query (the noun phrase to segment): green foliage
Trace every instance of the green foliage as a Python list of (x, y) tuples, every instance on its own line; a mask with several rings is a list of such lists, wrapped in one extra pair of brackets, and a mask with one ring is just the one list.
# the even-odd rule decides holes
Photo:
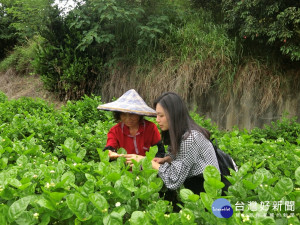
[(8, 99), (6, 95), (2, 92), (0, 90), (0, 103), (3, 103), (7, 101)]
[[(234, 211), (233, 217), (226, 219), (226, 224), (263, 224), (268, 221), (272, 224), (278, 223), (283, 224), (298, 223), (299, 199), (300, 170), (299, 163), (299, 147), (286, 141), (269, 139), (260, 144), (246, 131), (218, 132), (216, 127), (194, 113), (191, 115), (200, 125), (213, 128), (214, 134), (218, 135), (220, 148), (230, 153), (240, 169), (226, 178), (232, 183), (227, 196), (221, 196), (222, 183), (217, 169), (211, 166), (206, 167), (204, 171), (204, 192), (199, 195), (183, 188), (180, 191), (180, 197), (183, 203), (181, 213), (174, 212), (169, 202), (159, 197), (163, 182), (152, 168), (151, 161), (157, 152), (157, 148), (151, 148), (145, 159), (139, 162), (134, 161), (131, 170), (125, 162), (125, 158), (121, 157), (109, 163), (108, 151), (102, 151), (106, 141), (106, 134), (113, 124), (111, 114), (105, 112), (102, 114), (95, 109), (100, 100), (99, 96), (91, 98), (85, 96), (82, 100), (75, 102), (68, 102), (66, 106), (59, 110), (41, 100), (25, 98), (8, 101), (0, 101), (0, 224), (106, 224), (110, 221), (116, 224), (222, 224), (224, 220), (213, 215), (211, 208), (213, 201), (221, 197), (229, 200)], [(294, 206), (295, 215), (288, 218), (271, 217), (267, 214), (276, 212), (273, 208), (261, 208), (253, 214), (249, 203), (242, 212), (236, 210), (235, 204), (242, 201), (246, 204), (249, 202), (276, 201), (296, 202)], [(281, 213), (289, 213), (289, 210), (282, 209)], [(101, 120), (96, 121), (97, 113)], [(118, 152), (124, 154), (124, 148)]]
[(221, 137), (223, 132), (220, 130), (218, 128), (216, 124), (212, 124), (214, 123), (209, 119), (204, 118), (204, 117), (197, 114), (195, 110), (191, 112), (190, 113), (190, 114), (193, 119), (197, 124), (206, 129), (211, 133), (211, 139), (215, 139), (214, 138), (218, 139), (218, 137)]
[(213, 57), (217, 57), (230, 58), (234, 58), (235, 47), (235, 43), (227, 37), (226, 31), (223, 25), (214, 24), (211, 12), (200, 9), (196, 11), (187, 9), (187, 14), (183, 18), (184, 24), (180, 27), (171, 27), (171, 33), (167, 37), (166, 41), (169, 46), (166, 47), (172, 51), (171, 54), (174, 55), (181, 56), (181, 59), (185, 60), (189, 58), (202, 61), (211, 56), (211, 52), (215, 53)]
[(98, 110), (97, 107), (101, 104), (102, 104), (100, 96), (93, 96), (89, 97), (85, 95), (80, 101), (73, 101), (75, 102), (68, 101), (66, 105), (62, 107), (62, 110), (70, 114), (70, 118), (75, 119), (79, 122), (80, 125), (87, 123), (96, 123), (99, 119), (102, 120), (112, 120), (112, 116), (111, 113)]
[(32, 65), (31, 64), (32, 60), (36, 57), (36, 51), (38, 38), (34, 39), (36, 40), (31, 40), (29, 41), (25, 44), (21, 46), (16, 46), (12, 52), (2, 61), (0, 63), (0, 71), (5, 71), (9, 69), (10, 68), (14, 68), (16, 72), (21, 73), (23, 73), (33, 71)]
[[(110, 0), (112, 1), (95, 0), (97, 1), (87, 1), (83, 4), (79, 5), (73, 10), (62, 20), (57, 19), (57, 16), (52, 9), (53, 14), (49, 14), (48, 28), (49, 32), (40, 32), (45, 41), (40, 46), (34, 65), (37, 73), (41, 74), (46, 85), (49, 89), (57, 91), (62, 98), (67, 99), (78, 99), (85, 94), (88, 95), (96, 92), (96, 84), (101, 84), (107, 79), (106, 75), (108, 70), (121, 62), (133, 63), (137, 60), (135, 54), (145, 58), (144, 53), (159, 47), (159, 40), (168, 33), (170, 25), (178, 22), (176, 7), (171, 4), (167, 1), (151, 1), (143, 2)], [(55, 29), (61, 32), (55, 33)], [(55, 41), (56, 35), (59, 41)]]
[(300, 5), (299, 1), (292, 0), (268, 1), (263, 0), (251, 1), (246, 0), (244, 1), (239, 1), (231, 0), (229, 1), (222, 1), (223, 5), (224, 18), (230, 32), (237, 36), (247, 44), (248, 42), (252, 46), (258, 45), (259, 49), (262, 43), (264, 47), (263, 49), (269, 53), (273, 51), (279, 51), (284, 55), (285, 55), (293, 61), (300, 61), (300, 48), (299, 43), (300, 37), (299, 33), (300, 15), (299, 9)]
[(16, 33), (16, 31), (11, 25), (16, 19), (11, 15), (7, 14), (7, 9), (11, 6), (13, 1), (7, 0), (2, 0), (0, 6), (0, 28), (1, 26), (0, 33), (0, 59), (3, 59), (6, 55), (14, 46), (18, 41), (19, 37)]
[(263, 129), (256, 128), (251, 131), (251, 135), (256, 139), (259, 140), (263, 140), (268, 139), (275, 140), (282, 139), (282, 141), (286, 141), (290, 143), (297, 144), (300, 136), (300, 125), (297, 121), (297, 117), (289, 118), (285, 116), (284, 116), (279, 120), (271, 122), (271, 125), (265, 125)]
[(16, 19), (11, 25), (19, 32), (20, 36), (30, 38), (37, 34), (44, 29), (48, 19), (47, 18), (50, 9), (51, 12), (52, 8), (51, 4), (55, 1), (53, 0), (29, 0), (25, 1), (19, 0), (13, 0), (11, 7), (7, 7), (7, 13), (11, 15)]

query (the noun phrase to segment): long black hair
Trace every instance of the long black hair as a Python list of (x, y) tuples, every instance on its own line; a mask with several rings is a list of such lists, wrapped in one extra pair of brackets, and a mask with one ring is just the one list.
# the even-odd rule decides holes
[(159, 104), (161, 105), (165, 112), (169, 127), (168, 131), (162, 131), (161, 133), (164, 144), (171, 146), (171, 151), (175, 156), (179, 150), (182, 138), (186, 138), (185, 134), (189, 134), (192, 130), (196, 130), (200, 132), (209, 140), (210, 138), (210, 132), (204, 128), (200, 126), (191, 118), (188, 110), (185, 103), (180, 96), (175, 93), (171, 92), (166, 92), (156, 99), (154, 103), (154, 108), (156, 108), (156, 105)]

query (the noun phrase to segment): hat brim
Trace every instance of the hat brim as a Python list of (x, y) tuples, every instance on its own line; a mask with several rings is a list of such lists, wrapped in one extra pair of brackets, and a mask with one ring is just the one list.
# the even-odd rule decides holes
[(130, 113), (139, 115), (143, 116), (156, 117), (156, 112), (148, 112), (136, 110), (130, 109), (125, 109), (110, 107), (106, 107), (102, 105), (103, 106), (98, 106), (97, 109), (101, 110), (117, 112)]

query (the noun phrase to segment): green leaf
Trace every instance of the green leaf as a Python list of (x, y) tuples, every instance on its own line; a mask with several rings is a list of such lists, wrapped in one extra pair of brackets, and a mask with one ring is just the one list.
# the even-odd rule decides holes
[(196, 194), (193, 194), (191, 195), (187, 198), (193, 202), (197, 202), (199, 200), (200, 196)]
[(246, 162), (248, 163), (243, 164), (239, 169), (237, 173), (238, 176), (242, 177), (246, 175), (251, 168), (251, 162)]
[(100, 159), (101, 162), (99, 163), (109, 162), (109, 156), (108, 155), (109, 151), (108, 150), (104, 151), (101, 149), (97, 149)]
[(113, 173), (108, 174), (107, 179), (112, 182), (115, 182), (121, 178), (121, 175), (120, 174), (116, 172), (111, 172)]
[(274, 188), (274, 190), (278, 196), (282, 197), (287, 195), (292, 192), (294, 187), (293, 182), (290, 178), (284, 177), (280, 179), (276, 184)]
[(201, 192), (200, 195), (201, 200), (207, 210), (211, 212), (212, 211), (212, 207), (211, 209), (213, 203), (213, 199), (207, 194), (203, 192)]
[(15, 221), (26, 209), (31, 200), (31, 196), (26, 196), (28, 197), (24, 197), (18, 200), (13, 203), (12, 204), (9, 208), (8, 213), (8, 220), (11, 222)]
[(61, 201), (63, 197), (64, 197), (68, 194), (64, 192), (51, 192), (49, 193), (48, 194), (49, 198), (55, 202), (57, 202), (57, 203)]
[(67, 186), (71, 183), (75, 183), (75, 176), (73, 172), (69, 171), (65, 173), (64, 173), (61, 178), (61, 182), (56, 185), (58, 187), (63, 187)]
[(17, 159), (16, 164), (19, 165), (24, 165), (25, 166), (27, 164), (28, 160), (26, 156), (24, 155), (22, 155)]
[(157, 201), (155, 204), (154, 203), (150, 209), (148, 206), (148, 209), (152, 216), (156, 218), (158, 215), (165, 214), (165, 213), (167, 210), (167, 204), (168, 204), (167, 202), (163, 200), (161, 200)]
[(106, 225), (123, 225), (122, 219), (122, 215), (120, 215), (120, 214), (116, 212), (112, 212), (111, 214), (106, 215), (103, 219), (103, 224)]
[(39, 200), (37, 202), (40, 206), (45, 208), (47, 209), (51, 209), (49, 210), (55, 211), (56, 209), (54, 204), (53, 206), (53, 203), (45, 198), (41, 196)]
[(82, 197), (77, 194), (71, 194), (66, 197), (66, 201), (69, 208), (81, 221), (83, 221), (87, 220), (91, 218), (91, 215), (88, 214), (87, 209), (87, 205), (85, 201), (84, 201)]
[(137, 189), (134, 185), (134, 181), (129, 176), (123, 175), (121, 178), (121, 182), (123, 186), (123, 187), (132, 192), (138, 191), (137, 190)]
[(229, 186), (228, 190), (229, 194), (230, 195), (239, 196), (243, 199), (245, 199), (247, 196), (247, 191), (244, 187), (242, 183), (239, 182), (234, 185)]
[(151, 224), (149, 220), (146, 216), (144, 212), (140, 211), (134, 211), (131, 216), (130, 220), (130, 224), (133, 225), (149, 225)]
[(264, 169), (266, 168), (261, 168), (255, 173), (259, 173), (263, 175), (263, 181), (261, 182), (266, 182), (272, 178), (272, 175), (269, 170)]
[(251, 181), (247, 180), (242, 180), (242, 181), (244, 185), (247, 189), (251, 190), (255, 189), (258, 185), (259, 184), (253, 184)]
[(272, 187), (262, 187), (258, 189), (258, 196), (261, 202), (268, 201), (274, 201), (275, 199), (274, 192)]
[(0, 159), (0, 169), (5, 169), (7, 167), (8, 159), (9, 158), (4, 157)]
[(142, 160), (142, 166), (144, 171), (151, 170), (152, 170), (152, 164), (151, 159), (150, 161), (147, 157), (143, 159)]
[(127, 151), (123, 148), (119, 148), (117, 152), (119, 154), (127, 154)]
[(0, 208), (0, 224), (7, 224), (7, 218), (9, 207), (6, 205), (2, 205), (1, 203)]
[(86, 176), (87, 180), (90, 180), (94, 182), (95, 184), (97, 181), (97, 179), (92, 175), (88, 173), (85, 173), (85, 178)]
[(155, 158), (157, 151), (158, 153), (158, 149), (157, 145), (154, 146), (149, 148), (151, 149), (147, 152), (146, 151), (146, 156), (150, 161)]
[(123, 187), (121, 180), (118, 180), (115, 184), (115, 186), (114, 187), (117, 195), (124, 200), (127, 200), (131, 198), (131, 191), (128, 190)]
[(194, 195), (194, 194), (191, 190), (187, 189), (181, 189), (180, 192), (180, 198), (183, 202), (187, 202), (190, 201), (189, 196)]
[(50, 214), (49, 213), (45, 213), (40, 217), (40, 221), (39, 225), (48, 225), (50, 221)]
[(94, 192), (94, 182), (91, 180), (87, 180), (83, 186), (81, 188), (80, 186), (81, 193), (84, 197), (88, 197), (88, 195)]
[(136, 193), (136, 196), (140, 199), (145, 200), (149, 199), (152, 194), (148, 187), (149, 186), (142, 185), (141, 187), (140, 185), (140, 189), (139, 187)]
[(264, 180), (264, 175), (265, 175), (261, 170), (257, 170), (259, 171), (256, 171), (253, 177), (253, 183), (257, 185), (260, 185)]
[[(217, 188), (216, 187), (211, 185), (206, 181), (205, 180), (203, 184), (205, 192), (212, 197), (215, 197), (213, 198), (220, 196), (222, 191), (221, 189)], [(223, 185), (222, 181), (221, 183), (220, 181), (220, 186)]]
[(255, 224), (270, 225), (272, 225), (277, 224), (273, 218), (269, 217), (265, 217), (267, 216), (263, 217), (255, 217)]
[(207, 181), (211, 178), (213, 178), (218, 181), (222, 180), (221, 179), (221, 177), (220, 173), (217, 168), (211, 165), (207, 165), (209, 166), (206, 166), (203, 173), (203, 178), (204, 176), (205, 181)]
[(216, 179), (212, 177), (208, 177), (205, 181), (206, 182), (212, 187), (216, 189), (221, 189), (225, 186), (224, 183), (219, 180)]
[(182, 210), (181, 213), (181, 222), (184, 224), (188, 224), (186, 225), (192, 224), (194, 223), (195, 217), (192, 211), (188, 209), (186, 209), (186, 208)]
[(22, 184), (18, 179), (14, 178), (10, 179), (9, 180), (9, 184), (16, 188), (17, 188), (21, 186), (22, 186)]
[(84, 158), (86, 154), (86, 150), (84, 149), (82, 149), (78, 152), (77, 157), (81, 160), (77, 162), (77, 163), (81, 162), (83, 158)]
[(101, 212), (104, 210), (109, 208), (109, 205), (107, 201), (100, 193), (96, 192), (97, 193), (93, 193), (89, 195), (89, 198), (93, 205)]
[(288, 224), (296, 224), (294, 225), (299, 224), (300, 224), (300, 223), (299, 219), (295, 216), (293, 217), (288, 218)]
[[(32, 185), (32, 183), (30, 182), (28, 183), (27, 183), (18, 187), (19, 190), (24, 190)], [(33, 195), (33, 190), (32, 193)], [(36, 185), (35, 183), (34, 185)], [(33, 189), (34, 191), (34, 188)]]
[(27, 211), (23, 212), (16, 220), (16, 223), (20, 225), (32, 225), (36, 224), (37, 220), (34, 217), (32, 212), (28, 212)]

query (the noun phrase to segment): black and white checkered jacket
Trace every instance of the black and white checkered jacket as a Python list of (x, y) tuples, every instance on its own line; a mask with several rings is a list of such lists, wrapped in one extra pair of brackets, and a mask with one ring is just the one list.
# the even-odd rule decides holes
[(159, 167), (159, 171), (158, 173), (167, 188), (173, 190), (177, 189), (183, 184), (186, 179), (191, 177), (196, 176), (202, 173), (207, 165), (213, 165), (219, 170), (218, 162), (216, 156), (214, 149), (210, 141), (206, 139), (204, 135), (198, 131), (192, 130), (190, 134), (184, 139), (182, 141), (180, 145), (180, 149), (175, 156), (170, 153), (170, 148), (168, 148), (169, 153), (168, 154), (172, 159), (171, 163), (166, 162)]

